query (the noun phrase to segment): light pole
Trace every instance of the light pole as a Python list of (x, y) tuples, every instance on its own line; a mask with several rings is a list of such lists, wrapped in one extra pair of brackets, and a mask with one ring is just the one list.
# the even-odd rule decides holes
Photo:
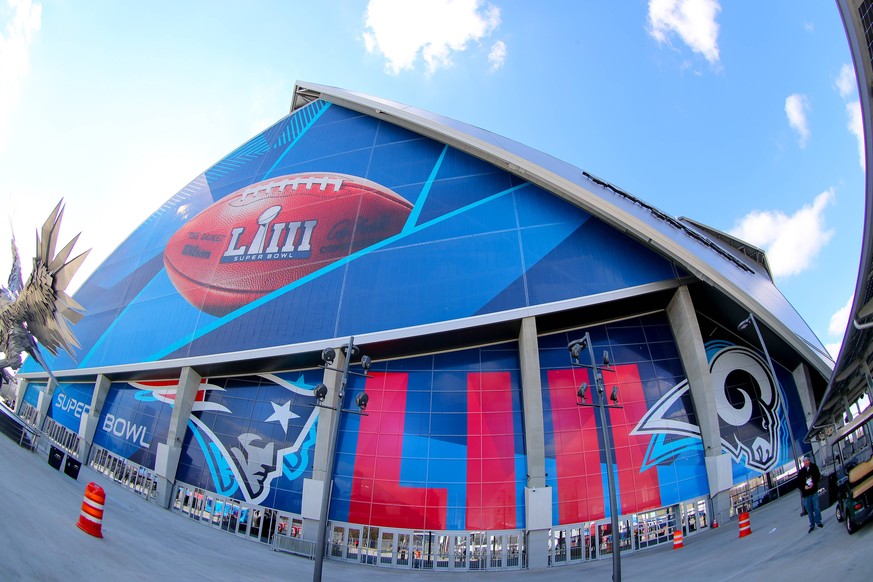
[(360, 362), (363, 373), (350, 371), (351, 358), (358, 353), (358, 347), (354, 345), (354, 337), (350, 337), (349, 342), (340, 348), (345, 356), (342, 369), (331, 367), (337, 355), (333, 348), (325, 348), (322, 352), (323, 368), (342, 373), (334, 394), (335, 405), (323, 404), (329, 391), (323, 382), (315, 386), (314, 393), (317, 402), (316, 406), (333, 410), (337, 413), (331, 416), (330, 436), (329, 440), (322, 494), (312, 582), (321, 582), (326, 542), (328, 517), (337, 438), (341, 412), (349, 412), (355, 414), (366, 415), (364, 411), (368, 402), (368, 396), (365, 391), (358, 394), (355, 401), (360, 411), (342, 409), (342, 404), (349, 374), (366, 377), (371, 365), (369, 356), (362, 356)]
[[(763, 350), (770, 372), (776, 385), (775, 388), (782, 394), (784, 394), (779, 381), (772, 361), (756, 320), (753, 314), (749, 312), (749, 316), (738, 324), (737, 331), (743, 331), (751, 324), (756, 332), (759, 342)], [(795, 472), (799, 471), (798, 456), (789, 413), (787, 398), (783, 398), (786, 412), (786, 422), (794, 458)]]
[[(591, 368), (598, 402), (589, 404), (585, 402), (588, 384), (583, 382), (576, 393), (580, 400), (576, 405), (594, 407), (599, 409), (601, 430), (607, 467), (607, 477), (611, 519), (613, 559), (613, 582), (621, 582), (621, 565), (620, 560), (621, 542), (618, 524), (618, 512), (616, 490), (612, 459), (613, 453), (610, 432), (607, 426), (606, 408), (623, 408), (617, 404), (617, 387), (613, 387), (610, 397), (612, 405), (607, 404), (605, 395), (601, 370), (613, 371), (609, 366), (609, 354), (604, 350), (602, 366), (596, 366), (594, 358), (594, 352), (589, 332), (585, 332), (583, 337), (572, 342), (567, 346), (571, 356), (571, 365)], [(590, 365), (579, 363), (579, 356), (586, 347), (589, 353)]]

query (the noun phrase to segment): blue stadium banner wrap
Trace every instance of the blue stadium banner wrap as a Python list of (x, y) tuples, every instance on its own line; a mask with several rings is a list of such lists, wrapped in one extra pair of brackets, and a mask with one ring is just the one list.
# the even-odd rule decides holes
[[(86, 281), (76, 295), (87, 315), (74, 329), (83, 347), (72, 357), (63, 352), (48, 361), (53, 370), (127, 365), (173, 358), (221, 354), (461, 319), (676, 279), (681, 275), (671, 262), (575, 206), (515, 176), (467, 154), (388, 123), (317, 100), (276, 123), (200, 175), (157, 210)], [(25, 372), (40, 369), (27, 361)]]

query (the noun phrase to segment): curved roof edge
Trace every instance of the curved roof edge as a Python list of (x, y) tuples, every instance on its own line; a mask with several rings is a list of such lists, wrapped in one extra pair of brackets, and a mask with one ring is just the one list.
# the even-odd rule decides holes
[(708, 236), (715, 238), (724, 243), (730, 246), (751, 259), (764, 268), (772, 281), (772, 273), (766, 256), (765, 251), (741, 239), (692, 219), (685, 217), (680, 217), (679, 220), (685, 222), (702, 231)]
[(868, 48), (873, 37), (867, 32), (862, 16), (869, 16), (867, 2), (863, 0), (837, 0), (836, 4), (844, 26), (858, 86), (865, 146), (865, 210), (858, 275), (848, 324), (833, 373), (806, 439), (822, 433), (827, 426), (841, 419), (848, 406), (859, 398), (873, 383), (870, 370), (873, 365), (873, 174), (870, 170), (873, 159), (873, 106), (870, 89), (873, 84), (873, 56)]
[(334, 87), (300, 81), (296, 81), (291, 113), (319, 98), (320, 99), (381, 119), (451, 146), (488, 162), (550, 191), (670, 258), (701, 280), (734, 298), (798, 352), (825, 378), (830, 377), (832, 363), (824, 347), (806, 323), (773, 284), (768, 270), (759, 263), (738, 252), (732, 244), (726, 249), (699, 232), (636, 198), (572, 165), (512, 140), (450, 118), (391, 101)]

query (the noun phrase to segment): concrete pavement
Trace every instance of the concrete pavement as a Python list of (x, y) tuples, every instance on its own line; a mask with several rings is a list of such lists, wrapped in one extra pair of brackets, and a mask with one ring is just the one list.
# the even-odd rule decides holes
[[(313, 561), (271, 551), (269, 547), (196, 523), (148, 502), (83, 465), (77, 481), (49, 466), (44, 455), (32, 453), (0, 434), (0, 579), (52, 581), (89, 580), (238, 580), (311, 580)], [(680, 575), (683, 582), (702, 580), (811, 580), (846, 576), (848, 580), (873, 580), (873, 522), (851, 537), (835, 519), (832, 507), (824, 513), (824, 529), (807, 534), (807, 519), (800, 516), (799, 498), (791, 495), (751, 512), (752, 535), (739, 539), (737, 521), (685, 538), (685, 548), (673, 550), (671, 544), (622, 556), (623, 580), (658, 580)], [(612, 560), (533, 571), (485, 572), (420, 572), (325, 561), (323, 576), (325, 581), (422, 579), (429, 582), (483, 580), (609, 581), (612, 574)], [(76, 527), (85, 487), (92, 480), (107, 492), (102, 539), (91, 537)]]

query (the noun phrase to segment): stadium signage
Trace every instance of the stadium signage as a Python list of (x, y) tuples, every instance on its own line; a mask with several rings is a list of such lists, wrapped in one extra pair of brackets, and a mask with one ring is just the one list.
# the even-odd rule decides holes
[(103, 423), (102, 429), (107, 432), (111, 433), (132, 443), (137, 444), (144, 448), (150, 447), (150, 442), (145, 442), (146, 434), (146, 426), (136, 424), (124, 418), (107, 413)]
[(55, 403), (55, 407), (62, 411), (72, 414), (77, 418), (81, 418), (82, 413), (89, 413), (91, 408), (89, 404), (64, 394), (59, 394)]

